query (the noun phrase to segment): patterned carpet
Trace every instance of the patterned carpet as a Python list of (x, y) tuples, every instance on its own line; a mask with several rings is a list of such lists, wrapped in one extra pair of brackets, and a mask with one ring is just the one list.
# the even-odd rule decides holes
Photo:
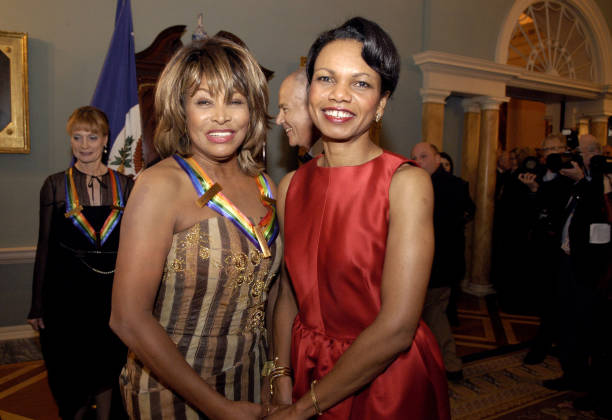
[(529, 366), (521, 364), (526, 351), (521, 351), (469, 363), (464, 366), (464, 380), (457, 383), (449, 383), (449, 389), (453, 419), (460, 420), (470, 420), (485, 419), (548, 398), (556, 396), (557, 392), (549, 390), (540, 385), (543, 380), (554, 378), (561, 375), (561, 369), (556, 359), (549, 357), (541, 365)]
[(542, 364), (526, 366), (522, 362), (527, 350), (525, 350), (468, 363), (464, 367), (464, 379), (456, 383), (449, 383), (449, 390), (453, 420), (509, 419), (537, 419), (541, 420), (556, 419), (601, 419), (592, 412), (581, 412), (572, 408), (572, 401), (579, 395), (571, 392), (561, 392), (549, 390), (541, 385), (543, 380), (555, 378), (561, 375), (561, 369), (557, 359), (549, 355)]

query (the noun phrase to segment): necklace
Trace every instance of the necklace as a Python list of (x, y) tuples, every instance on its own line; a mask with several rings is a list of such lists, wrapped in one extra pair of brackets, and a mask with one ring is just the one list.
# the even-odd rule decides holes
[(228, 219), (260, 250), (265, 258), (271, 257), (270, 246), (278, 236), (279, 228), (276, 216), (275, 200), (272, 195), (270, 186), (266, 178), (261, 173), (255, 178), (260, 194), (261, 203), (269, 210), (258, 224), (254, 224), (221, 192), (222, 188), (219, 184), (212, 181), (196, 161), (192, 158), (183, 158), (175, 154), (173, 157), (189, 177), (198, 195), (196, 203), (199, 207), (207, 206)]
[(65, 174), (66, 180), (65, 195), (66, 207), (65, 218), (69, 218), (77, 229), (82, 232), (91, 243), (99, 247), (103, 245), (119, 222), (124, 209), (123, 196), (118, 174), (109, 168), (108, 171), (110, 175), (113, 200), (112, 209), (99, 232), (96, 232), (93, 227), (82, 212), (83, 207), (80, 203), (73, 175), (73, 167), (70, 167)]

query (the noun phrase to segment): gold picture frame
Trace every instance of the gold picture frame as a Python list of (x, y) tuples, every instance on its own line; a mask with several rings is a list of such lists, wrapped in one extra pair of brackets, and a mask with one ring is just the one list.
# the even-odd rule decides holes
[(0, 31), (0, 153), (30, 153), (29, 120), (28, 93), (28, 74), (27, 37), (26, 33)]

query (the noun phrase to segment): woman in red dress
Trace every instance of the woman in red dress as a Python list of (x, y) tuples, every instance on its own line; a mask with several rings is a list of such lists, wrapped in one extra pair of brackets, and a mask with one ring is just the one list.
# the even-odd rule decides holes
[[(430, 176), (403, 157), (383, 150), (371, 141), (369, 130), (372, 121), (379, 121), (398, 81), (400, 60), (392, 40), (378, 25), (363, 18), (353, 18), (340, 27), (321, 34), (310, 49), (307, 66), (309, 84), (309, 111), (313, 122), (322, 133), (324, 153), (285, 177), (280, 184), (278, 209), (285, 238), (285, 264), (275, 313), (274, 340), (273, 403), (277, 405), (269, 410), (273, 419), (305, 419), (318, 414), (329, 419), (450, 419), (448, 393), (440, 351), (430, 331), (420, 318), (433, 256), (433, 196)], [(293, 377), (282, 367), (293, 368)]]

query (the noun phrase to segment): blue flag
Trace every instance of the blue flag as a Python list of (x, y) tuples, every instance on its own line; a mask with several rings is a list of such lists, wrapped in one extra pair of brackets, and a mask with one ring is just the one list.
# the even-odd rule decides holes
[(142, 135), (141, 121), (138, 100), (134, 41), (130, 0), (117, 0), (117, 5), (114, 30), (110, 45), (92, 100), (91, 105), (103, 110), (108, 117), (110, 126), (109, 145), (110, 152), (108, 166), (125, 174), (136, 175), (142, 168), (142, 158), (137, 158), (136, 151), (141, 148)]

